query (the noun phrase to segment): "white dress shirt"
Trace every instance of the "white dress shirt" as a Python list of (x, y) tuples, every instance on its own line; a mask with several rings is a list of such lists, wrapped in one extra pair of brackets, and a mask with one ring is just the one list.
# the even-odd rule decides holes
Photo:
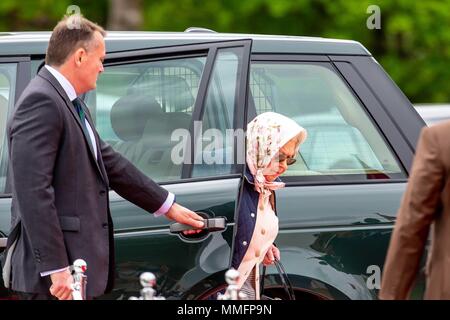
[[(48, 65), (45, 66), (49, 71), (56, 79), (63, 88), (70, 100), (71, 101), (75, 100), (77, 97), (74, 87), (71, 84), (61, 73), (52, 67)], [(94, 152), (96, 160), (98, 156), (97, 153), (96, 143), (95, 136), (91, 127), (89, 123), (85, 117), (85, 122), (91, 141), (94, 151)]]
[[(48, 71), (54, 76), (65, 92), (71, 101), (75, 100), (77, 97), (76, 92), (72, 84), (57, 70), (49, 65), (45, 65)], [(156, 216), (161, 216), (166, 214), (174, 203), (175, 197), (170, 191), (163, 205), (153, 214)], [(86, 118), (85, 121), (88, 132), (91, 140), (95, 155), (96, 160), (98, 156), (96, 145), (96, 141), (93, 129), (92, 128)], [(45, 272), (41, 272), (41, 277), (47, 276), (51, 274), (69, 269), (69, 266), (64, 268)]]

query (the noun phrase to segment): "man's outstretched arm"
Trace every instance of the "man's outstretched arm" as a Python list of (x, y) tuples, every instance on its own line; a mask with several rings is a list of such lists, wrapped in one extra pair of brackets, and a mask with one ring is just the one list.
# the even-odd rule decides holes
[(99, 139), (103, 159), (111, 188), (124, 198), (128, 200), (147, 211), (154, 213), (158, 216), (163, 214), (169, 219), (181, 223), (190, 225), (196, 228), (203, 228), (203, 218), (192, 211), (176, 203), (174, 196), (140, 171), (134, 165), (101, 139)]

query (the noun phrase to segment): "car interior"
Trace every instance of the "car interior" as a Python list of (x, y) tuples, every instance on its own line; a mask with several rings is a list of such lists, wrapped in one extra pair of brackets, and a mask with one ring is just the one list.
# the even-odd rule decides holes
[(179, 95), (171, 95), (172, 99), (170, 106), (170, 112), (165, 111), (153, 90), (158, 86), (151, 86), (152, 82), (146, 83), (146, 88), (130, 87), (126, 96), (122, 97), (113, 104), (110, 114), (112, 128), (120, 141), (111, 143), (115, 150), (120, 152), (140, 169), (153, 177), (163, 179), (174, 177), (180, 177), (181, 166), (171, 162), (171, 154), (173, 147), (180, 141), (172, 141), (172, 133), (177, 129), (183, 129), (190, 130), (191, 114), (184, 112), (193, 106), (194, 99), (184, 79), (176, 76), (170, 76), (165, 82), (171, 85), (165, 88), (170, 90), (170, 86), (186, 89), (179, 91)]
[[(361, 105), (336, 75), (328, 69), (320, 66), (307, 65), (295, 68), (291, 66), (256, 64), (252, 70), (250, 83), (252, 98), (249, 107), (253, 105), (257, 114), (267, 111), (279, 112), (295, 120), (308, 131), (308, 138), (301, 147), (296, 163), (290, 167), (284, 175), (289, 176), (355, 174), (362, 174), (386, 172), (399, 170), (394, 159), (380, 136), (364, 111)], [(387, 178), (386, 174), (379, 177)]]

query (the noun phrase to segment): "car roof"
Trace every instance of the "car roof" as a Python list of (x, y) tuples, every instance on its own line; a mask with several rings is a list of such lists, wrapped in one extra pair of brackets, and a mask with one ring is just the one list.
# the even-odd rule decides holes
[[(142, 49), (178, 45), (182, 45), (221, 41), (232, 40), (253, 39), (252, 53), (319, 54), (371, 55), (366, 48), (357, 41), (332, 39), (312, 37), (270, 35), (242, 34), (206, 32), (166, 32), (108, 31), (105, 39), (107, 52), (115, 52), (127, 50)], [(2, 32), (0, 35), (0, 56), (21, 55), (44, 55), (51, 32)]]

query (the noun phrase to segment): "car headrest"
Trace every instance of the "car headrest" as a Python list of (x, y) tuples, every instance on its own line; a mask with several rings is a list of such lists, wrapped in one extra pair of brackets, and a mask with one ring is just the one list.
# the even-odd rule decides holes
[(163, 118), (158, 118), (154, 117), (149, 120), (146, 125), (143, 134), (143, 139), (149, 140), (153, 141), (153, 145), (157, 146), (165, 145), (167, 146), (171, 144), (171, 136), (175, 129), (184, 129), (188, 130), (190, 124), (191, 116), (187, 114), (179, 112), (174, 112), (172, 113), (166, 113)]
[(191, 88), (184, 78), (176, 75), (164, 75), (163, 77), (160, 75), (146, 75), (145, 80), (137, 86), (130, 89), (129, 94), (135, 94), (141, 92), (145, 92), (145, 93), (155, 97), (160, 96), (162, 92), (165, 103), (165, 112), (182, 112), (194, 105), (195, 99), (191, 92)]
[(149, 119), (154, 118), (160, 118), (164, 112), (162, 110), (160, 105), (152, 95), (128, 95), (123, 97), (122, 97), (113, 104), (111, 111), (111, 124), (115, 133), (121, 140), (125, 141), (136, 140), (141, 138), (145, 127)]

